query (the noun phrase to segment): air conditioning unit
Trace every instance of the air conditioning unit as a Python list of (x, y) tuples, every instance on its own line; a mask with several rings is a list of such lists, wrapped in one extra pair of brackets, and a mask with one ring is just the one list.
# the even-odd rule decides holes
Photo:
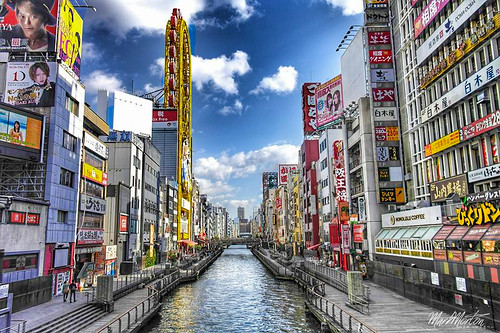
[(490, 189), (495, 189), (499, 187), (499, 183), (496, 181), (492, 181), (489, 183)]
[(484, 102), (489, 101), (489, 99), (488, 94), (486, 90), (484, 90), (482, 91), (476, 95), (477, 100), (477, 104), (483, 103)]

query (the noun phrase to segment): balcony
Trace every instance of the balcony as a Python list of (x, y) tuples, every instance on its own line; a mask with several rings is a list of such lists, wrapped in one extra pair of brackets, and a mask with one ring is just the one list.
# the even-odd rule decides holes
[(353, 182), (351, 188), (351, 196), (355, 196), (356, 195), (364, 192), (364, 183), (362, 182)]
[(349, 166), (350, 170), (352, 170), (357, 167), (361, 164), (361, 156), (360, 158), (359, 156), (354, 158), (350, 161)]

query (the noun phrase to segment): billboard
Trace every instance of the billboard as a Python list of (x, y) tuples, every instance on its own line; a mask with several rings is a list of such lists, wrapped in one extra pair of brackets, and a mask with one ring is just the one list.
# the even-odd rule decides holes
[(73, 72), (78, 77), (80, 77), (81, 58), (82, 50), (82, 40), (83, 20), (74, 8), (69, 0), (61, 0), (61, 7), (59, 15), (58, 49), (58, 56)]
[(315, 94), (315, 90), (321, 83), (304, 83), (302, 86), (302, 98), (303, 120), (303, 129), (304, 135), (311, 134), (317, 131), (316, 119), (316, 109)]
[(288, 174), (297, 172), (297, 164), (279, 164), (278, 168), (279, 170), (279, 180), (278, 184), (281, 185), (286, 185), (288, 181)]
[(40, 161), (43, 149), (44, 116), (38, 114), (29, 112), (25, 110), (20, 110), (0, 102), (0, 155), (16, 158), (25, 159), (33, 161)]
[(269, 189), (276, 189), (278, 185), (278, 173), (276, 172), (264, 172), (262, 175), (262, 180), (263, 192), (264, 192)]
[(342, 76), (339, 75), (329, 81), (317, 87), (315, 92), (316, 106), (316, 121), (317, 127), (324, 126), (340, 118), (343, 114), (343, 107)]
[[(29, 1), (3, 1), (3, 7), (0, 13), (0, 51), (12, 51), (45, 52), (45, 51), (54, 52), (56, 43), (56, 29), (59, 4), (59, 0), (31, 0)], [(23, 17), (34, 17), (31, 21), (25, 22), (21, 21)]]
[(373, 88), (372, 91), (373, 97), (373, 101), (376, 102), (394, 102), (395, 100), (395, 92), (394, 88)]
[(177, 129), (177, 109), (153, 109), (152, 120), (152, 129)]
[(368, 45), (389, 45), (391, 44), (390, 31), (386, 30), (388, 31), (372, 31), (368, 32)]
[(433, 20), (449, 2), (449, 0), (431, 0), (427, 5), (422, 11), (417, 18), (413, 23), (414, 29), (414, 38), (417, 38), (422, 32)]
[(17, 106), (30, 107), (50, 107), (54, 106), (55, 96), (55, 80), (51, 83), (51, 78), (57, 77), (56, 67), (56, 63), (38, 62), (8, 62), (7, 67), (6, 82), (4, 102)]
[(390, 50), (369, 50), (369, 60), (370, 64), (392, 63), (392, 50), (388, 49)]
[(447, 149), (460, 143), (460, 132), (461, 131), (457, 130), (437, 140), (436, 140), (425, 146), (425, 157), (428, 157), (442, 151)]

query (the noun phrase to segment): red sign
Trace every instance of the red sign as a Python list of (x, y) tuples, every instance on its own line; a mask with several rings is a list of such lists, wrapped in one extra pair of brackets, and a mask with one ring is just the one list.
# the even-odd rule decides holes
[(333, 144), (333, 150), (334, 168), (336, 199), (337, 203), (343, 202), (347, 202), (347, 200), (346, 171), (345, 169), (343, 141), (341, 140), (336, 140)]
[(500, 126), (500, 110), (498, 110), (493, 113), (489, 114), (482, 118), (470, 124), (463, 127), (460, 131), (460, 138), (462, 142), (477, 136), (481, 134), (496, 128)]
[(119, 231), (122, 232), (127, 232), (128, 230), (128, 217), (123, 215), (120, 215), (120, 222)]
[(276, 198), (276, 209), (282, 209), (282, 199), (280, 198)]
[(361, 224), (355, 224), (357, 225), (353, 225), (353, 241), (356, 243), (362, 243), (364, 238), (363, 234), (364, 228), (365, 227)]
[(334, 251), (340, 251), (340, 242), (339, 225), (338, 218), (336, 217), (331, 220), (330, 226), (329, 224), (330, 239), (331, 247), (332, 245)]
[(395, 100), (395, 93), (394, 88), (373, 88), (372, 90), (373, 98), (374, 102), (391, 102)]
[(316, 110), (315, 91), (316, 87), (320, 85), (320, 83), (304, 83), (302, 87), (302, 98), (303, 120), (303, 129), (304, 135), (311, 134), (317, 131), (316, 117)]
[(369, 53), (369, 60), (371, 64), (390, 63), (392, 63), (392, 50), (370, 50)]
[(375, 31), (371, 32), (368, 32), (368, 44), (371, 45), (388, 45), (391, 43), (390, 32), (391, 31)]
[(297, 165), (295, 164), (280, 164), (278, 165), (279, 171), (279, 180), (278, 185), (283, 185), (287, 184), (288, 180), (288, 174), (297, 172)]
[(413, 23), (414, 27), (414, 37), (417, 38), (422, 32), (433, 20), (446, 5), (448, 4), (449, 0), (430, 0), (427, 5), (422, 11), (417, 18)]
[(348, 224), (344, 225), (342, 225), (342, 252), (345, 254), (349, 254), (350, 246), (350, 228)]
[(10, 215), (10, 223), (19, 224), (24, 224), (25, 222), (25, 213), (15, 212), (11, 212)]
[(39, 225), (40, 223), (40, 216), (39, 214), (29, 213), (27, 215), (27, 224), (34, 225)]
[(376, 141), (387, 141), (387, 131), (386, 127), (375, 127), (375, 135)]

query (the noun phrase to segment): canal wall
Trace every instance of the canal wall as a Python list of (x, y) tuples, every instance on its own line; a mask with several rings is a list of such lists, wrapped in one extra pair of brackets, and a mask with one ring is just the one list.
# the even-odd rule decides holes
[(264, 266), (273, 274), (276, 279), (283, 280), (294, 280), (293, 273), (293, 268), (284, 266), (272, 258), (270, 253), (266, 249), (258, 248), (253, 247), (251, 251)]

